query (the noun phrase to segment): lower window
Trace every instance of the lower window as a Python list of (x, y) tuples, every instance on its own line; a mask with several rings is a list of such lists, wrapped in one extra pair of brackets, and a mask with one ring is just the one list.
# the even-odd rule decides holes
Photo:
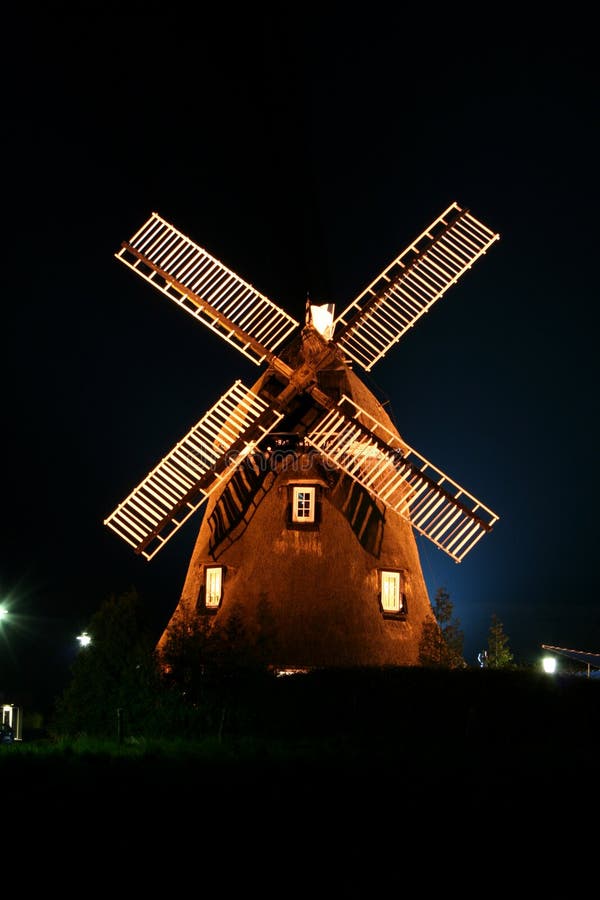
[(381, 579), (380, 590), (380, 597), (381, 607), (384, 614), (394, 615), (398, 615), (405, 612), (404, 596), (402, 592), (402, 576), (400, 571), (396, 570), (381, 570), (380, 575)]
[(217, 566), (211, 567), (207, 566), (205, 569), (205, 606), (209, 609), (217, 609), (220, 605), (222, 596), (223, 570), (223, 566)]

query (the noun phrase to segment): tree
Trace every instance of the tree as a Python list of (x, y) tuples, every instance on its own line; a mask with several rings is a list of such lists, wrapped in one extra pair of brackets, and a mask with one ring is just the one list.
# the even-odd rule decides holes
[(509, 646), (509, 639), (505, 633), (503, 624), (494, 613), (492, 616), (491, 623), (488, 634), (488, 646), (485, 667), (496, 669), (512, 667), (514, 658)]
[(179, 612), (170, 624), (165, 642), (160, 652), (160, 663), (168, 683), (194, 699), (202, 695), (209, 676), (229, 675), (237, 671), (266, 670), (271, 622), (269, 607), (265, 598), (260, 598), (256, 616), (260, 627), (249, 633), (247, 624), (239, 612), (235, 611), (219, 626), (209, 617), (192, 616), (188, 619)]
[(56, 733), (73, 735), (80, 734), (101, 737), (116, 736), (118, 711), (122, 710), (129, 728), (143, 728), (153, 713), (159, 677), (154, 655), (154, 641), (146, 620), (145, 607), (134, 587), (119, 596), (110, 595), (92, 618), (88, 630), (93, 639), (90, 645), (81, 649), (71, 668), (71, 680), (55, 704), (52, 728)]
[(171, 690), (186, 698), (186, 702), (196, 702), (201, 694), (201, 684), (211, 656), (212, 634), (212, 620), (208, 617), (189, 616), (178, 610), (169, 624), (165, 642), (160, 651), (158, 660), (163, 676), (164, 684)]
[(434, 619), (430, 618), (424, 622), (419, 648), (419, 662), (425, 666), (452, 668), (462, 668), (466, 665), (463, 657), (464, 635), (460, 627), (460, 622), (454, 615), (454, 609), (449, 593), (444, 587), (440, 587), (436, 593), (433, 606)]

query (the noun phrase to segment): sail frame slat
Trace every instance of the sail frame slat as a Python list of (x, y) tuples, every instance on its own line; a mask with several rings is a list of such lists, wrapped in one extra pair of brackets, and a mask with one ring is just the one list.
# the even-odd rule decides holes
[[(369, 371), (401, 338), (491, 246), (500, 236), (454, 202), (417, 238), (359, 295), (342, 312), (335, 321), (335, 327), (339, 334), (338, 343), (351, 359)], [(400, 318), (407, 313), (405, 298), (409, 297), (413, 310), (408, 320), (396, 328), (392, 335), (385, 326), (390, 321), (389, 311)], [(380, 340), (373, 339), (379, 332)]]
[(427, 538), (457, 562), (461, 562), (477, 540), (492, 528), (499, 517), (475, 497), (441, 471), (345, 394), (335, 407), (320, 420), (315, 430), (306, 436), (307, 442), (331, 464), (338, 467), (405, 520), (418, 532)]
[[(114, 256), (203, 324), (221, 336), (258, 366), (275, 351), (299, 326), (298, 322), (284, 310), (160, 216), (155, 212)], [(232, 293), (235, 286), (241, 289), (240, 304), (232, 304)]]
[[(196, 511), (258, 444), (283, 419), (283, 414), (269, 407), (267, 403), (238, 379), (103, 522), (149, 561)], [(234, 456), (226, 457), (236, 441), (241, 443)], [(222, 460), (221, 472), (216, 466)]]

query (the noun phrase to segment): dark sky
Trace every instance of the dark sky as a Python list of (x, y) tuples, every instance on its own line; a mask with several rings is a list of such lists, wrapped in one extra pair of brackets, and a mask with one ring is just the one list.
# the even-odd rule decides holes
[(72, 655), (75, 638), (107, 595), (136, 585), (163, 626), (176, 605), (200, 519), (194, 519), (148, 564), (103, 526), (103, 520), (238, 377), (251, 385), (259, 370), (116, 261), (113, 254), (155, 210), (299, 320), (307, 297), (343, 308), (454, 200), (501, 234), (501, 239), (364, 380), (388, 396), (397, 426), (407, 442), (500, 515), (499, 523), (459, 566), (426, 541), (419, 541), (428, 589), (448, 588), (463, 629), (468, 662), (485, 646), (492, 612), (498, 615), (521, 662), (534, 660), (542, 643), (600, 652), (600, 609), (597, 597), (596, 462), (597, 357), (594, 308), (597, 303), (598, 81), (592, 22), (498, 20), (493, 26), (388, 10), (375, 4), (356, 13), (343, 6), (313, 12), (310, 5), (242, 12), (223, 4), (219, 12), (167, 4), (97, 5), (75, 13), (59, 4), (46, 11), (12, 14), (4, 55), (4, 281), (2, 319), (4, 512), (0, 545), (0, 591), (15, 614), (0, 643), (4, 684), (20, 686), (59, 677)]

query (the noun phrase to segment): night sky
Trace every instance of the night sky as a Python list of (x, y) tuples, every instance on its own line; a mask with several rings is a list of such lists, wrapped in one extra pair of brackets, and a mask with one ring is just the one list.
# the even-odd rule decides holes
[(48, 689), (60, 680), (76, 650), (75, 637), (108, 595), (136, 587), (145, 598), (160, 630), (176, 606), (200, 520), (199, 514), (148, 564), (102, 524), (103, 520), (238, 377), (249, 385), (263, 372), (119, 263), (113, 255), (154, 210), (301, 321), (307, 295), (340, 311), (454, 200), (502, 237), (363, 380), (386, 397), (403, 439), (501, 516), (496, 526), (459, 566), (427, 540), (418, 540), (429, 595), (446, 586), (463, 629), (468, 663), (485, 647), (492, 613), (500, 618), (519, 662), (536, 660), (542, 643), (600, 653), (600, 605), (597, 597), (596, 470), (597, 349), (593, 311), (597, 302), (598, 82), (592, 22), (499, 20), (493, 27), (370, 6), (367, 12), (301, 7), (185, 12), (172, 4), (88, 5), (85, 13), (50, 11), (12, 14), (4, 54), (2, 386), (4, 414), (0, 594), (13, 613), (0, 638), (2, 690)]

